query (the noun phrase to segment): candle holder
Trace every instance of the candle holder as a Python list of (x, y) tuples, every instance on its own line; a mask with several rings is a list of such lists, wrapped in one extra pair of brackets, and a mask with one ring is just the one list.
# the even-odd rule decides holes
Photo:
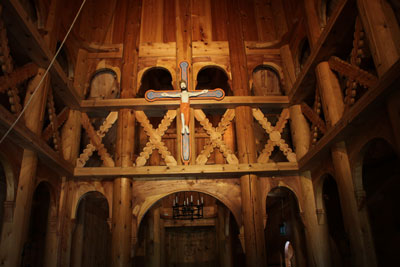
[(182, 198), (184, 199), (183, 204), (180, 204), (178, 200), (178, 199), (177, 195), (174, 200), (173, 209), (173, 219), (180, 220), (190, 220), (199, 219), (203, 218), (203, 209), (204, 205), (203, 202), (203, 198), (201, 198), (201, 203), (197, 199), (197, 204), (193, 203), (193, 196), (190, 197), (190, 201), (189, 202), (189, 198)]

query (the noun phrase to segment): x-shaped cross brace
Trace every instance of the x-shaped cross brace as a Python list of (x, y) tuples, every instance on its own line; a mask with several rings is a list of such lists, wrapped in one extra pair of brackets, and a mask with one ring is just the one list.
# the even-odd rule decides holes
[(258, 159), (258, 163), (267, 163), (275, 146), (278, 146), (287, 158), (289, 162), (297, 162), (295, 153), (293, 153), (291, 148), (287, 145), (285, 140), (281, 138), (281, 134), (289, 118), (289, 111), (287, 108), (283, 109), (281, 113), (278, 121), (273, 128), (271, 124), (268, 120), (264, 115), (261, 110), (257, 108), (253, 108), (252, 110), (254, 118), (256, 119), (265, 130), (269, 137), (268, 141)]
[(210, 141), (205, 145), (202, 151), (196, 159), (196, 164), (201, 165), (205, 165), (211, 153), (217, 146), (226, 159), (229, 164), (238, 164), (239, 162), (237, 158), (223, 140), (223, 135), (229, 125), (235, 116), (235, 109), (228, 109), (223, 116), (217, 128), (212, 127), (212, 125), (206, 117), (203, 111), (199, 109), (195, 109), (194, 114), (195, 118), (199, 121), (210, 137)]
[(163, 142), (162, 141), (162, 137), (176, 116), (176, 110), (168, 110), (162, 120), (157, 129), (154, 129), (150, 123), (146, 115), (143, 111), (135, 111), (136, 118), (144, 129), (146, 133), (149, 137), (149, 140), (146, 144), (143, 150), (140, 154), (136, 161), (136, 166), (144, 166), (154, 149), (158, 149), (158, 150), (165, 162), (169, 166), (176, 166), (177, 162)]

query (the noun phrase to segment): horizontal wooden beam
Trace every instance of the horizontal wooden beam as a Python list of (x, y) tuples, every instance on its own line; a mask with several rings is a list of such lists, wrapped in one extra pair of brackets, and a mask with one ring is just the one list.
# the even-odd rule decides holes
[[(18, 145), (24, 148), (30, 149), (34, 151), (38, 154), (39, 158), (48, 166), (56, 172), (62, 176), (72, 176), (74, 168), (72, 164), (63, 159), (60, 154), (55, 151), (43, 140), (30, 130), (20, 121), (19, 121), (10, 133), (7, 138)], [(0, 132), (1, 138), (17, 118), (8, 111), (0, 104)]]
[[(54, 55), (50, 50), (35, 26), (32, 22), (22, 6), (18, 0), (4, 0), (2, 3), (4, 9), (2, 13), (7, 29), (8, 33), (13, 35), (18, 42), (19, 47), (18, 48), (23, 50), (26, 56), (30, 58), (36, 64), (45, 69), (49, 66), (50, 62)], [(60, 65), (55, 60), (53, 67), (50, 69), (51, 79), (54, 91), (63, 101), (70, 108), (78, 109), (80, 101), (82, 97), (77, 93), (72, 83), (67, 77)]]
[(239, 177), (250, 173), (269, 176), (282, 175), (292, 175), (298, 173), (298, 168), (297, 163), (281, 162), (283, 163), (274, 163), (258, 164), (260, 163), (231, 165), (226, 164), (206, 165), (196, 165), (162, 166), (125, 167), (91, 167), (75, 168), (74, 173), (75, 177), (101, 179), (112, 178), (121, 176), (126, 177), (130, 177), (136, 180), (151, 180), (191, 178), (197, 179), (198, 178), (230, 178)]
[[(204, 109), (211, 108), (215, 109), (220, 108), (232, 108), (243, 105), (247, 106), (258, 107), (281, 108), (289, 106), (289, 100), (287, 96), (242, 96), (238, 97), (234, 96), (228, 96), (219, 101), (215, 100), (198, 100), (194, 99), (190, 101), (191, 108)], [(122, 109), (126, 108), (138, 110), (170, 109), (174, 109), (178, 108), (180, 103), (179, 100), (169, 100), (149, 102), (142, 98), (128, 98), (124, 99), (115, 99), (93, 100), (83, 100), (81, 103), (81, 110), (85, 112), (94, 111), (98, 109), (109, 110), (107, 111)]]
[(376, 87), (369, 89), (354, 105), (350, 110), (346, 112), (336, 125), (327, 131), (327, 132), (309, 152), (300, 159), (299, 163), (299, 167), (301, 171), (312, 169), (314, 165), (319, 163), (321, 158), (323, 158), (329, 152), (331, 145), (341, 140), (345, 140), (347, 136), (358, 130), (358, 125), (365, 123), (370, 117), (380, 106), (384, 105), (384, 101), (391, 93), (400, 88), (400, 61), (399, 59), (379, 81)]
[(167, 219), (162, 216), (160, 217), (163, 219), (164, 219), (163, 227), (181, 227), (208, 226), (215, 226), (216, 224), (216, 219), (214, 218), (207, 218), (191, 220), (190, 219), (186, 220), (179, 220)]
[(289, 99), (292, 104), (299, 104), (307, 98), (315, 93), (316, 84), (315, 69), (318, 64), (323, 61), (327, 61), (332, 55), (341, 56), (349, 56), (341, 54), (346, 53), (346, 48), (352, 44), (355, 21), (357, 12), (356, 1), (343, 0), (338, 3), (336, 8), (319, 38), (318, 41), (307, 60), (292, 89), (289, 94)]

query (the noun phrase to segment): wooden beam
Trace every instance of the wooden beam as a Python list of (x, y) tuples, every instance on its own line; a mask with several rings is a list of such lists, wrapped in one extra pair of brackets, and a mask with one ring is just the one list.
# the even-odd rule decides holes
[(9, 88), (15, 87), (27, 79), (35, 75), (38, 71), (38, 67), (36, 64), (32, 63), (28, 63), (23, 66), (19, 68), (18, 68), (11, 73), (0, 77), (0, 93), (4, 92)]
[(303, 157), (299, 161), (299, 167), (301, 171), (312, 169), (314, 163), (318, 163), (320, 159), (329, 153), (331, 145), (343, 139), (357, 129), (356, 125), (362, 123), (362, 121), (368, 119), (369, 115), (374, 113), (377, 107), (382, 104), (386, 96), (400, 87), (400, 60), (398, 60), (385, 74), (379, 81), (376, 87), (372, 88), (366, 92), (342, 118), (331, 128), (327, 132), (311, 150)]
[[(17, 123), (9, 135), (8, 138), (21, 147), (31, 149), (36, 152), (46, 165), (53, 169), (57, 173), (63, 176), (71, 176), (73, 173), (73, 165), (66, 161), (43, 140), (35, 134), (30, 130), (21, 122)], [(0, 105), (0, 135), (3, 136), (4, 134), (14, 122), (16, 119), (16, 117)]]
[[(18, 0), (4, 0), (2, 3), (4, 9), (3, 14), (4, 19), (8, 32), (14, 36), (28, 57), (41, 67), (46, 69), (49, 66), (50, 62), (54, 55), (49, 48), (39, 33), (36, 27), (29, 18), (24, 9)], [(61, 98), (68, 107), (78, 109), (82, 96), (79, 95), (57, 61), (55, 61), (53, 66), (50, 70), (54, 92)]]
[(346, 40), (352, 40), (354, 28), (348, 25), (354, 25), (357, 11), (356, 5), (354, 1), (342, 0), (337, 6), (324, 30), (321, 34), (304, 67), (298, 77), (289, 94), (289, 99), (292, 104), (299, 104), (307, 97), (315, 93), (315, 76), (314, 72), (316, 65), (322, 61), (327, 61), (333, 54), (338, 56), (342, 54), (343, 44)]
[[(198, 100), (194, 99), (190, 101), (191, 107), (196, 109), (219, 108), (233, 108), (237, 106), (242, 106), (278, 108), (283, 108), (289, 106), (289, 98), (286, 96), (242, 96), (238, 97), (232, 96), (226, 96), (224, 99), (219, 101), (215, 100)], [(109, 111), (127, 108), (131, 109), (140, 110), (173, 109), (177, 109), (179, 106), (179, 101), (175, 100), (154, 102), (149, 102), (142, 98), (128, 98), (124, 99), (115, 99), (93, 100), (83, 100), (81, 103), (81, 110), (85, 112), (95, 111), (96, 110), (101, 109)]]
[(297, 173), (298, 171), (297, 163), (281, 162), (279, 163), (269, 163), (261, 164), (257, 163), (230, 165), (226, 164), (206, 165), (189, 165), (167, 166), (154, 166), (132, 167), (97, 167), (75, 168), (74, 173), (75, 177), (90, 178), (111, 178), (120, 176), (133, 178), (135, 180), (158, 179), (165, 179), (202, 178), (229, 177), (229, 178), (242, 176), (243, 174), (256, 173), (260, 175), (274, 176), (277, 175), (292, 175)]

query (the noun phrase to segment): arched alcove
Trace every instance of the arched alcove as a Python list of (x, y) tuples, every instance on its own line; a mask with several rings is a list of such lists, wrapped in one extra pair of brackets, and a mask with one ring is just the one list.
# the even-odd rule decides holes
[(253, 82), (252, 87), (252, 95), (257, 96), (283, 95), (280, 75), (273, 67), (266, 65), (260, 65), (253, 70), (252, 77)]
[(174, 88), (172, 84), (172, 78), (171, 74), (166, 68), (158, 67), (154, 67), (145, 71), (143, 75), (142, 76), (140, 86), (138, 91), (136, 97), (144, 97), (146, 91), (151, 89), (154, 90), (174, 90)]
[(400, 240), (399, 230), (400, 220), (400, 215), (396, 211), (400, 202), (400, 160), (391, 145), (385, 139), (372, 139), (362, 150), (364, 152), (362, 164), (362, 186), (365, 192), (365, 196), (359, 201), (359, 208), (361, 211), (365, 210), (368, 214), (378, 262), (380, 266), (389, 266), (397, 263), (397, 256), (400, 252), (399, 244)]
[(109, 266), (111, 258), (111, 235), (109, 221), (109, 209), (107, 200), (101, 192), (92, 191), (83, 195), (80, 200), (76, 212), (75, 226), (72, 234), (71, 251), (71, 266)]
[(45, 182), (41, 182), (36, 188), (33, 195), (32, 202), (30, 221), (27, 239), (24, 245), (22, 255), (22, 266), (35, 266), (39, 267), (44, 266), (45, 262), (46, 243), (46, 239), (48, 232), (48, 226), (49, 213), (51, 206), (51, 193), (50, 186)]
[(198, 72), (196, 80), (196, 90), (207, 89), (211, 89), (220, 88), (224, 90), (225, 94), (225, 95), (229, 96), (233, 95), (229, 82), (228, 76), (225, 71), (221, 68), (216, 66), (208, 66), (204, 67)]
[[(210, 195), (195, 191), (180, 191), (168, 195), (157, 201), (147, 211), (140, 223), (137, 235), (137, 242), (134, 261), (135, 266), (244, 266), (244, 255), (239, 238), (239, 227), (236, 222), (232, 213), (223, 203)], [(195, 217), (191, 219), (178, 216), (174, 216), (174, 206), (177, 210), (177, 203), (181, 206), (185, 203), (188, 208), (188, 202), (193, 204), (194, 210), (201, 206), (203, 217), (199, 218)]]
[(333, 266), (351, 266), (351, 259), (349, 241), (344, 225), (343, 217), (338, 189), (335, 179), (329, 174), (325, 174), (322, 178), (322, 187), (321, 196), (324, 213), (326, 217), (326, 221), (328, 228), (329, 238), (329, 242)]
[(295, 264), (295, 266), (303, 267), (307, 266), (307, 256), (305, 234), (304, 226), (300, 216), (298, 200), (296, 196), (292, 191), (285, 187), (275, 187), (268, 193), (266, 201), (266, 207), (267, 221), (265, 229), (266, 250), (268, 266), (280, 266), (284, 264), (285, 254), (284, 248), (287, 241), (288, 241), (292, 244), (294, 253), (292, 260)]
[(119, 97), (120, 90), (119, 85), (117, 74), (114, 70), (107, 68), (103, 68), (96, 71), (92, 76), (90, 82), (87, 99), (114, 99)]

